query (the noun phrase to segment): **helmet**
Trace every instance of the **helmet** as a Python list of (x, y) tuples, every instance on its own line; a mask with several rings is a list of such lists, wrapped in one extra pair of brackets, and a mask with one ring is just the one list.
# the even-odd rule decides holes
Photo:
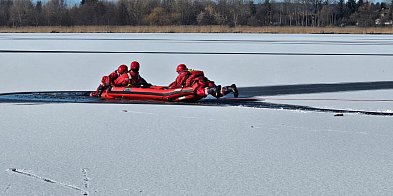
[(179, 72), (177, 73), (182, 72), (187, 70), (187, 68), (185, 64), (179, 64), (176, 69), (176, 72)]
[(118, 67), (117, 71), (121, 74), (122, 74), (128, 71), (128, 67), (126, 65), (122, 64)]
[(132, 70), (134, 72), (139, 72), (140, 65), (139, 64), (137, 61), (132, 61), (134, 62), (131, 62), (130, 66), (130, 70)]

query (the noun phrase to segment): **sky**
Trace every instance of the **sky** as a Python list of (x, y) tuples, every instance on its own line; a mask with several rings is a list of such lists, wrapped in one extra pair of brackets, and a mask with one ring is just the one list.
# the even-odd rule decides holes
[(81, 1), (79, 0), (65, 0), (69, 2), (67, 3), (79, 3)]
[[(68, 4), (76, 4), (80, 3), (81, 0), (66, 0), (64, 1)], [(40, 1), (45, 2), (49, 1), (47, 0), (31, 0), (34, 2)]]

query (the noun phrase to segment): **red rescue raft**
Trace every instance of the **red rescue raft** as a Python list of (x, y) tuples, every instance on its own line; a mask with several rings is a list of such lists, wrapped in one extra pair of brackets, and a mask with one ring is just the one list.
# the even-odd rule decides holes
[(117, 98), (133, 100), (148, 100), (158, 101), (181, 102), (187, 102), (197, 101), (203, 98), (195, 94), (193, 89), (191, 87), (172, 89), (167, 88), (169, 87), (159, 86), (152, 86), (148, 88), (123, 87), (112, 87), (106, 90), (101, 94), (101, 98), (109, 99), (113, 99)]

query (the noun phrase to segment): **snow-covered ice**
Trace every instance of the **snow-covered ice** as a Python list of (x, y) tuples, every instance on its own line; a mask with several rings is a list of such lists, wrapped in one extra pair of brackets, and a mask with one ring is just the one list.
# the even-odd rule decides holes
[[(328, 112), (297, 111), (260, 108), (164, 105), (112, 104), (50, 104), (0, 103), (0, 173), (0, 195), (242, 195), (393, 195), (393, 117), (348, 114), (339, 118)], [(304, 84), (329, 84), (392, 81), (393, 36), (381, 35), (276, 35), (254, 34), (0, 34), (0, 50), (69, 51), (128, 51), (189, 52), (189, 54), (105, 53), (10, 53), (0, 52), (0, 93), (32, 91), (81, 90), (94, 90), (98, 84), (101, 76), (112, 71), (120, 64), (136, 60), (141, 62), (141, 75), (153, 84), (168, 85), (176, 76), (175, 68), (178, 63), (186, 63), (189, 67), (203, 70), (209, 78), (223, 85), (234, 83), (241, 87)], [(329, 108), (392, 112), (391, 101), (371, 101), (393, 99), (393, 91), (388, 89), (376, 90), (371, 88), (365, 91), (355, 91), (265, 96), (267, 102), (284, 103)], [(271, 55), (239, 54), (235, 55), (191, 54), (193, 52), (265, 52)], [(325, 55), (345, 53), (349, 55)], [(372, 54), (387, 54), (380, 57)]]

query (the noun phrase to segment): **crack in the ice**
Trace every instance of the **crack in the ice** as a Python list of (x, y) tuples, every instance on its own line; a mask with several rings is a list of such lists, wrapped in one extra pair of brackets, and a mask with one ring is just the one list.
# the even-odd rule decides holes
[(88, 170), (89, 172), (88, 168), (83, 168), (81, 171), (83, 175), (84, 179), (83, 177), (83, 182), (84, 188), (88, 189), (89, 187), (89, 182), (90, 178), (88, 176)]
[(4, 195), (11, 187), (11, 184), (8, 184), (3, 191)]
[(74, 185), (68, 184), (61, 182), (57, 181), (47, 178), (39, 176), (33, 173), (18, 169), (14, 168), (11, 168), (6, 170), (8, 171), (24, 175), (30, 177), (50, 183), (55, 184), (57, 184), (64, 187), (79, 191), (83, 193), (83, 195), (88, 195), (88, 191), (78, 187)]

